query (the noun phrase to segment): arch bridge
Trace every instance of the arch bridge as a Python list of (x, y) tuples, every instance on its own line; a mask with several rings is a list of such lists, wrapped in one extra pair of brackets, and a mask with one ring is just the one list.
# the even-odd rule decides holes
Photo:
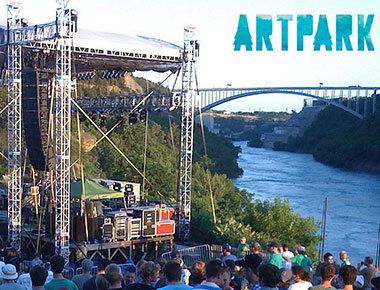
[[(376, 108), (376, 93), (380, 88), (380, 87), (371, 87), (349, 86), (347, 87), (262, 87), (240, 88), (233, 88), (229, 87), (225, 88), (203, 88), (197, 90), (195, 105), (198, 109), (196, 114), (199, 114), (199, 111), (203, 112), (222, 104), (234, 100), (250, 96), (268, 94), (285, 94), (302, 96), (324, 102), (324, 103), (333, 105), (346, 111), (361, 119), (363, 119), (370, 111), (374, 112)], [(360, 105), (360, 100), (363, 99), (363, 106)]]

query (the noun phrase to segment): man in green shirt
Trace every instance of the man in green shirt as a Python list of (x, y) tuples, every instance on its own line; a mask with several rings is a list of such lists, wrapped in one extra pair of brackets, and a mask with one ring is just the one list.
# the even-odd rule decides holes
[(278, 244), (275, 242), (271, 242), (268, 246), (270, 250), (271, 254), (270, 259), (268, 263), (274, 265), (280, 269), (282, 267), (283, 259), (281, 255), (280, 253), (279, 255)]
[(75, 283), (63, 277), (62, 272), (63, 271), (65, 262), (63, 257), (58, 255), (56, 255), (52, 257), (50, 262), (53, 273), (53, 280), (46, 284), (45, 285), (45, 290), (78, 290), (78, 288)]
[(306, 272), (310, 272), (312, 265), (312, 263), (310, 259), (306, 256), (305, 251), (305, 247), (301, 246), (298, 249), (298, 253), (300, 253), (290, 260), (295, 264), (302, 266)]

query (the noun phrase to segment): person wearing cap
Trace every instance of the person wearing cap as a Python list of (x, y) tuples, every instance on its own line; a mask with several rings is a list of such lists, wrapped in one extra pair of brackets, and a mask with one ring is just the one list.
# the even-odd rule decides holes
[(23, 286), (19, 284), (15, 283), (16, 279), (18, 278), (18, 274), (16, 270), (16, 267), (12, 264), (4, 264), (6, 265), (2, 267), (1, 278), (3, 279), (3, 283), (4, 284), (0, 285), (0, 290), (25, 290), (27, 289)]
[(255, 254), (249, 254), (251, 255), (247, 255), (244, 259), (236, 261), (234, 265), (241, 266), (242, 266), (245, 272), (247, 280), (253, 285), (250, 289), (251, 290), (258, 290), (261, 288), (259, 282), (258, 269), (261, 264), (263, 260), (262, 259), (259, 255)]
[(223, 256), (221, 257), (221, 261), (224, 262), (228, 261), (226, 260), (231, 260), (235, 262), (237, 259), (237, 257), (231, 253), (232, 249), (232, 247), (227, 243), (228, 244), (223, 244), (222, 247)]
[(244, 258), (249, 252), (250, 251), (249, 246), (246, 242), (246, 238), (244, 237), (243, 236), (240, 240), (239, 244), (237, 248), (237, 258), (240, 259)]
[(105, 269), (110, 263), (111, 262), (107, 259), (102, 258), (98, 263), (98, 272), (96, 276), (94, 276), (88, 280), (83, 284), (83, 290), (95, 290), (97, 289), (96, 284), (96, 277), (100, 275), (103, 275), (104, 278), (105, 274)]
[(270, 258), (268, 264), (276, 265), (275, 266), (279, 269), (282, 267), (283, 261), (281, 254), (279, 254), (278, 245), (276, 242), (270, 242), (272, 243), (268, 244), (270, 252), (271, 252)]
[(333, 265), (329, 264), (323, 264), (322, 268), (321, 269), (322, 281), (321, 285), (315, 286), (310, 289), (311, 290), (335, 290), (335, 287), (332, 286), (331, 283), (335, 276), (335, 268)]
[(283, 258), (287, 261), (289, 261), (293, 263), (293, 264), (298, 265), (303, 267), (305, 271), (309, 273), (311, 269), (312, 265), (312, 263), (310, 259), (306, 256), (306, 252), (305, 247), (301, 246), (299, 246), (297, 250), (299, 252), (294, 257), (290, 259), (286, 257)]
[(78, 290), (78, 288), (74, 282), (63, 277), (62, 272), (64, 268), (65, 262), (64, 258), (62, 256), (58, 255), (54, 255), (51, 259), (50, 264), (51, 262), (51, 266), (53, 273), (53, 280), (46, 284), (45, 287), (46, 290), (58, 290), (62, 289), (69, 290)]
[(290, 285), (292, 277), (292, 271), (284, 268), (285, 269), (281, 269), (280, 280), (280, 281), (278, 284), (278, 286), (279, 290), (287, 290)]
[(339, 273), (338, 280), (339, 286), (341, 290), (352, 290), (354, 289), (353, 285), (355, 281), (357, 274), (357, 269), (354, 267), (350, 265), (345, 265), (339, 269)]
[(77, 286), (79, 290), (83, 290), (83, 286), (85, 282), (91, 278), (92, 278), (91, 272), (93, 267), (93, 263), (92, 261), (88, 259), (84, 259), (81, 264), (82, 266), (83, 273), (82, 274), (78, 274), (73, 276), (72, 280)]

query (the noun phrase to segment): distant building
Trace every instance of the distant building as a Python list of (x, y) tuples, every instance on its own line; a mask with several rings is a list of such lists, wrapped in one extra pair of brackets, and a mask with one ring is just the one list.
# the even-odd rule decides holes
[[(218, 124), (215, 124), (214, 119), (213, 113), (211, 112), (204, 112), (206, 113), (202, 113), (202, 118), (203, 126), (206, 127), (209, 131), (210, 132), (215, 134), (219, 134), (219, 129)], [(200, 124), (201, 123), (200, 119), (200, 115), (199, 115), (195, 118), (195, 122), (198, 124)]]
[(275, 142), (287, 143), (289, 136), (301, 136), (304, 132), (307, 127), (311, 124), (314, 118), (319, 112), (325, 108), (325, 106), (319, 106), (317, 107), (305, 107), (297, 114), (287, 121), (285, 125), (277, 127), (275, 127), (272, 133), (265, 133), (261, 136), (261, 140), (263, 143), (263, 147), (268, 148), (273, 148)]

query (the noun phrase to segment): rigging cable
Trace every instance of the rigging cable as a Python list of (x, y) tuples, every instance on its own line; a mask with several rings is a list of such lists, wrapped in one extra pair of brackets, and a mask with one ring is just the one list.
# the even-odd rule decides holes
[[(217, 223), (215, 209), (215, 204), (214, 200), (212, 187), (211, 180), (211, 172), (207, 164), (206, 168), (206, 172), (208, 181), (212, 210), (214, 224), (216, 224)], [(202, 109), (200, 108), (199, 107), (199, 112), (201, 129), (203, 142), (205, 157), (208, 157), (207, 152), (205, 137), (203, 121)], [(198, 82), (196, 70), (196, 66), (194, 64), (194, 72), (195, 76), (196, 88), (197, 95), (199, 95)]]
[[(153, 185), (146, 177), (133, 163), (118, 147), (108, 136), (106, 136), (104, 132), (99, 127), (88, 115), (79, 105), (75, 100), (71, 99), (71, 101), (77, 108), (90, 122), (107, 140), (114, 148), (135, 170), (138, 173), (144, 178), (149, 185), (153, 186)], [(158, 191), (157, 192), (162, 198), (166, 200), (162, 193)]]
[[(210, 196), (214, 224), (216, 224), (217, 223), (215, 209), (215, 205), (214, 200), (212, 187), (211, 180), (211, 172), (207, 167), (206, 169), (206, 173), (208, 181)], [(199, 108), (200, 115), (200, 122), (202, 135), (205, 157), (208, 158), (207, 152), (207, 148), (206, 146), (204, 129), (201, 108)], [(205, 166), (208, 167), (208, 166), (209, 165)]]
[[(146, 112), (145, 129), (144, 146), (144, 155), (143, 168), (143, 172), (144, 176), (146, 174), (146, 170), (147, 154), (147, 150), (148, 132), (148, 122), (149, 114), (147, 110)], [(145, 180), (143, 177), (142, 188), (142, 196), (144, 199), (145, 193)]]

